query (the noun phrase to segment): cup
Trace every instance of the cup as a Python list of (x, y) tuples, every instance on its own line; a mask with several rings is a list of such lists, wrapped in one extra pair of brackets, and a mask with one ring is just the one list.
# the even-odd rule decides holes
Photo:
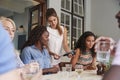
[(83, 65), (79, 64), (76, 64), (75, 66), (75, 70), (78, 74), (82, 73), (83, 69)]
[(40, 69), (39, 64), (36, 60), (31, 60), (29, 64), (30, 66), (30, 72), (34, 74), (38, 73), (39, 69)]
[(102, 40), (98, 42), (97, 45), (97, 60), (100, 62), (104, 62), (102, 63), (109, 62), (110, 56), (110, 49), (111, 45), (110, 41), (104, 40)]
[(38, 62), (34, 60), (33, 60), (31, 61), (30, 62), (30, 63), (24, 66), (23, 69), (24, 70), (23, 73), (23, 78), (26, 80), (30, 80), (40, 71), (39, 68), (40, 70)]
[(65, 64), (66, 70), (66, 71), (71, 72), (72, 70), (72, 65), (70, 64)]

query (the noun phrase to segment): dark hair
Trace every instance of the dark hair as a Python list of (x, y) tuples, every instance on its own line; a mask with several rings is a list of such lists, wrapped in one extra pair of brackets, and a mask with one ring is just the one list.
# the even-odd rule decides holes
[(52, 16), (56, 17), (58, 22), (57, 23), (56, 28), (61, 36), (62, 32), (63, 33), (61, 28), (59, 24), (59, 19), (56, 12), (54, 8), (48, 8), (46, 14), (46, 20), (48, 20), (48, 18)]
[[(89, 36), (93, 36), (96, 40), (96, 36), (94, 35), (95, 34), (89, 31), (87, 31), (83, 33), (79, 38), (76, 44), (75, 43), (75, 48), (74, 49), (80, 48), (79, 49), (83, 52), (87, 51), (86, 50), (86, 42), (85, 42), (87, 37)], [(93, 54), (94, 57), (95, 52), (94, 51), (94, 46), (90, 49)]]
[(27, 41), (26, 41), (21, 50), (22, 51), (26, 46), (30, 46), (38, 42), (40, 39), (43, 33), (46, 31), (48, 32), (46, 27), (44, 26), (36, 26), (36, 27), (31, 30), (33, 31), (31, 31)]

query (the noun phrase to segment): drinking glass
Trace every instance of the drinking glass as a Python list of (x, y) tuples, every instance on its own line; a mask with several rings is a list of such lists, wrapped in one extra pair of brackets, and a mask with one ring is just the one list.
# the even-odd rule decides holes
[(108, 62), (109, 62), (110, 56), (110, 49), (111, 45), (110, 41), (102, 40), (101, 42), (100, 40), (97, 44), (97, 60), (100, 62), (105, 62), (103, 63)]
[(83, 69), (83, 65), (79, 64), (76, 64), (75, 67), (75, 71), (80, 75), (82, 73)]
[(66, 70), (66, 71), (71, 72), (72, 70), (72, 65), (70, 64), (65, 64)]
[(37, 61), (33, 60), (31, 61), (30, 62), (30, 63), (26, 65), (25, 65), (23, 70), (24, 70), (23, 74), (23, 78), (26, 80), (31, 80), (33, 76), (34, 76), (38, 73), (40, 68), (39, 69), (39, 65)]

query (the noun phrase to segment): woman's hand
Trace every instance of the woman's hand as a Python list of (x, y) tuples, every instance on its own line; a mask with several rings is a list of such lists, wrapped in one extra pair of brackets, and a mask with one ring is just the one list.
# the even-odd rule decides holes
[(56, 54), (53, 55), (54, 59), (58, 60), (59, 58), (60, 60), (60, 56)]
[(95, 42), (95, 53), (97, 50), (97, 43), (98, 43), (102, 40), (104, 40), (110, 42), (111, 45), (110, 46), (111, 54), (114, 54), (115, 50), (115, 46), (116, 42), (110, 37), (106, 37), (102, 36), (98, 38), (97, 38)]

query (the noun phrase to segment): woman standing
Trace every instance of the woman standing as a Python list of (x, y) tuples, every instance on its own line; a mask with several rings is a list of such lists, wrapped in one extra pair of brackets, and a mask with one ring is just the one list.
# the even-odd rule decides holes
[[(66, 53), (69, 52), (70, 52), (70, 50), (67, 43), (67, 31), (65, 27), (61, 26), (60, 27), (59, 20), (59, 19), (55, 10), (53, 9), (55, 8), (48, 8), (46, 14), (46, 19), (49, 25), (47, 28), (47, 29), (49, 33), (49, 39), (48, 46), (50, 54), (54, 55), (52, 57), (52, 65), (57, 66), (58, 66), (59, 62), (60, 64), (60, 59), (59, 58), (61, 57), (59, 57), (62, 52), (62, 46)], [(55, 59), (56, 58), (58, 59)]]

